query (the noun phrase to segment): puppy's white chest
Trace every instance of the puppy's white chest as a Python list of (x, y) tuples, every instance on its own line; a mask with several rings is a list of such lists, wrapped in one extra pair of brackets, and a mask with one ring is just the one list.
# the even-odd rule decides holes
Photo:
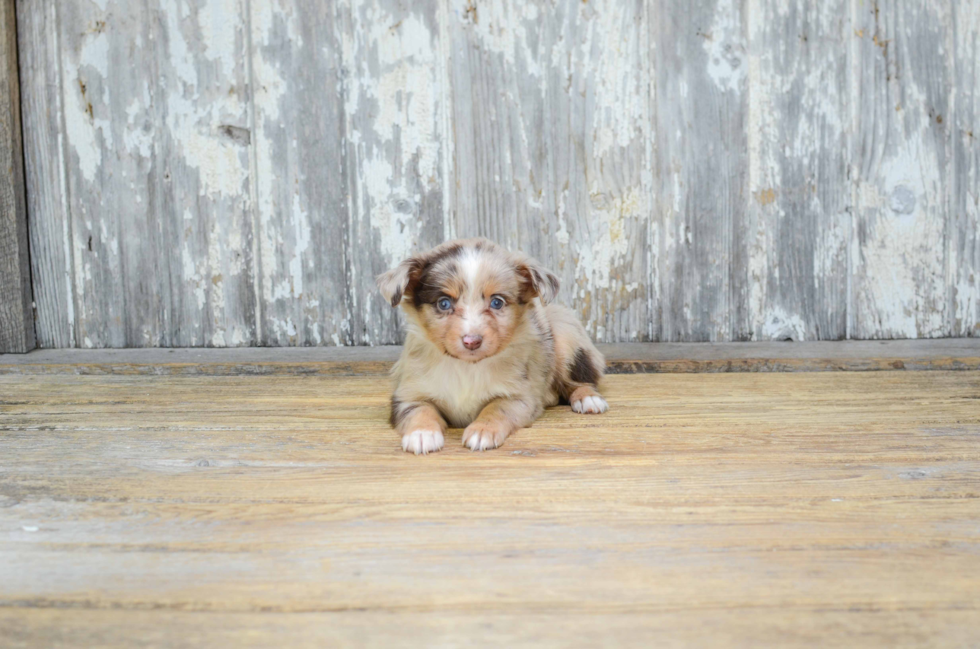
[(447, 360), (429, 374), (426, 387), (433, 401), (438, 404), (451, 425), (455, 427), (463, 427), (472, 422), (488, 402), (496, 398), (509, 395), (508, 382), (502, 380), (498, 372), (491, 371), (489, 366), (483, 367), (484, 363), (473, 364)]

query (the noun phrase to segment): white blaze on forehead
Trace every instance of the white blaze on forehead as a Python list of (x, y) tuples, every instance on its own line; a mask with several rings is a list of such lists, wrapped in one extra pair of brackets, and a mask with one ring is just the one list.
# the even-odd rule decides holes
[(466, 248), (460, 262), (462, 276), (469, 290), (473, 291), (477, 288), (476, 284), (481, 261), (478, 253), (475, 249)]
[(476, 334), (480, 332), (482, 321), (481, 317), (483, 306), (479, 293), (479, 288), (477, 284), (481, 261), (479, 252), (471, 248), (466, 248), (459, 262), (461, 275), (466, 285), (466, 289), (461, 299), (464, 314), (463, 321), (463, 335)]

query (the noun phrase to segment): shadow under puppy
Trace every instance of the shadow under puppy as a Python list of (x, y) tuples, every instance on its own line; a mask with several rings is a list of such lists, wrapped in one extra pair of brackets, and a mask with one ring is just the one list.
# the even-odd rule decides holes
[(473, 451), (498, 448), (513, 431), (530, 425), (547, 407), (566, 401), (576, 413), (604, 413), (609, 407), (597, 390), (606, 363), (571, 310), (551, 303), (559, 290), (559, 278), (529, 257), (509, 252), (486, 239), (450, 241), (406, 261), (378, 278), (379, 289), (393, 307), (402, 306), (408, 324), (403, 352), (393, 371), (395, 386), (391, 405), (391, 424), (401, 433), (403, 450), (421, 455), (443, 449), (446, 426), (465, 427), (462, 443)]

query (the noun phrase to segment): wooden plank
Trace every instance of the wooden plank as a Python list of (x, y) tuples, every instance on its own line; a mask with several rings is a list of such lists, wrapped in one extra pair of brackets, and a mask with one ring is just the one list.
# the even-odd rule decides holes
[(953, 103), (953, 120), (951, 125), (953, 178), (950, 184), (952, 197), (949, 236), (950, 247), (948, 256), (950, 303), (948, 307), (951, 320), (950, 334), (954, 336), (980, 336), (980, 62), (980, 3), (976, 0), (964, 0), (952, 3), (954, 44), (951, 53), (954, 71), (953, 84), (955, 96)]
[(147, 634), (152, 644), (232, 639), (255, 642), (277, 631), (283, 639), (386, 639), (400, 620), (398, 644), (453, 643), (458, 632), (490, 625), (473, 637), (513, 644), (622, 639), (658, 632), (660, 639), (744, 640), (748, 645), (811, 644), (817, 638), (895, 639), (942, 645), (976, 642), (980, 598), (980, 532), (975, 524), (980, 432), (980, 372), (607, 377), (603, 388), (612, 408), (606, 416), (585, 418), (556, 407), (497, 451), (475, 454), (459, 445), (460, 431), (451, 431), (445, 451), (422, 459), (402, 453), (386, 421), (388, 386), (373, 377), (77, 377), (0, 377), (0, 425), (5, 439), (0, 494), (0, 629), (20, 644), (49, 644), (70, 631), (111, 644)]
[(853, 0), (854, 58), (852, 78), (853, 138), (851, 157), (855, 182), (854, 225), (851, 246), (852, 283), (850, 338), (891, 338), (948, 336), (946, 274), (951, 141), (950, 117), (952, 25), (949, 3), (883, 1), (868, 3)]
[(748, 151), (747, 132), (748, 97), (747, 82), (747, 41), (745, 8), (740, 0), (698, 0), (679, 12), (673, 2), (662, 0), (653, 4), (657, 65), (657, 156), (662, 234), (660, 242), (660, 264), (663, 341), (712, 341), (747, 340), (751, 335), (748, 301), (749, 270), (746, 243), (746, 224)]
[(24, 169), (21, 128), (16, 12), (13, 0), (0, 0), (0, 108), (0, 352), (25, 352), (35, 347), (35, 334), (29, 261)]
[(654, 263), (651, 247), (656, 223), (653, 219), (651, 63), (648, 13), (643, 2), (582, 1), (477, 3), (455, 0), (450, 9), (456, 159), (455, 228), (461, 236), (487, 236), (512, 249), (520, 249), (540, 259), (560, 276), (563, 284), (559, 300), (575, 309), (592, 335), (603, 341), (646, 341), (660, 337), (659, 319), (652, 306), (656, 290), (650, 270)]
[(848, 177), (847, 132), (849, 125), (848, 45), (853, 37), (848, 21), (849, 0), (814, 3), (805, 1), (753, 0), (748, 3), (749, 23), (748, 81), (750, 92), (750, 107), (747, 120), (750, 194), (747, 223), (749, 292), (747, 298), (753, 340), (825, 340), (845, 338), (848, 276), (847, 259), (852, 185)]
[(171, 0), (109, 1), (97, 5), (78, 1), (58, 3), (65, 138), (71, 218), (70, 241), (75, 267), (77, 342), (83, 347), (234, 345), (254, 343), (254, 299), (251, 252), (251, 220), (248, 210), (248, 89), (244, 0), (218, 0), (199, 6), (179, 5)]
[(62, 99), (57, 4), (38, 0), (18, 0), (17, 5), (21, 68), (23, 72), (21, 81), (26, 179), (33, 290), (36, 307), (36, 329), (38, 346), (42, 348), (68, 348), (76, 346), (76, 322), (72, 234), (67, 192)]
[(254, 155), (256, 232), (259, 275), (256, 289), (260, 297), (261, 344), (277, 346), (350, 344), (347, 280), (349, 218), (346, 191), (345, 122), (343, 98), (342, 36), (335, 10), (323, 10), (323, 3), (312, 0), (250, 0), (251, 62), (254, 103)]
[[(599, 344), (612, 373), (771, 372), (913, 370), (980, 370), (980, 339), (939, 339), (928, 340), (814, 342), (789, 344), (779, 343), (662, 343), (654, 345), (638, 343)], [(242, 349), (96, 350), (40, 350), (27, 355), (0, 355), (0, 374), (126, 374), (207, 376), (264, 375), (379, 375), (387, 373), (402, 351), (399, 346), (368, 348), (360, 347)]]
[(354, 344), (389, 344), (401, 341), (397, 314), (378, 292), (374, 278), (416, 252), (430, 248), (451, 236), (445, 225), (451, 149), (447, 144), (449, 107), (441, 3), (434, 0), (406, 3), (395, 0), (353, 0), (342, 4), (345, 40), (343, 62), (347, 74), (344, 89), (348, 165), (347, 174), (350, 201), (348, 290), (351, 322), (349, 341)]
[(12, 648), (81, 646), (124, 647), (139, 642), (192, 649), (218, 646), (251, 647), (395, 646), (456, 647), (464, 637), (468, 647), (513, 647), (549, 645), (567, 647), (625, 646), (708, 646), (755, 647), (776, 644), (782, 647), (845, 646), (859, 638), (862, 646), (919, 647), (941, 639), (949, 646), (969, 646), (976, 636), (975, 612), (950, 610), (874, 611), (868, 609), (808, 611), (804, 614), (789, 609), (675, 610), (664, 612), (494, 615), (448, 612), (210, 613), (162, 611), (112, 611), (0, 608), (0, 632)]

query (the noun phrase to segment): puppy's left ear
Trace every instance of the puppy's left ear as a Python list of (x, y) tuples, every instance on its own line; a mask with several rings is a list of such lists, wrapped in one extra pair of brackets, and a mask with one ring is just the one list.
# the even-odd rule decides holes
[(383, 296), (391, 303), (392, 307), (398, 307), (403, 297), (408, 291), (413, 282), (418, 281), (418, 275), (422, 268), (423, 264), (419, 258), (410, 258), (402, 262), (395, 268), (384, 273), (376, 278), (376, 282)]
[(524, 258), (517, 262), (517, 270), (522, 280), (522, 298), (527, 299), (539, 297), (544, 305), (554, 300), (560, 288), (560, 281), (557, 276), (534, 259)]

